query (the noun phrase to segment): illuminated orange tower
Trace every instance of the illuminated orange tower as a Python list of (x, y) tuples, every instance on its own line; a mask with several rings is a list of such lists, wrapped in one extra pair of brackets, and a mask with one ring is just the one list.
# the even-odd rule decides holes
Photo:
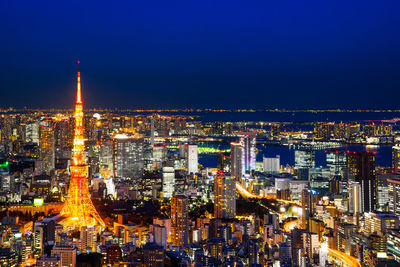
[(90, 198), (87, 180), (88, 167), (85, 162), (84, 150), (85, 150), (83, 134), (83, 104), (81, 94), (81, 87), (79, 66), (80, 62), (78, 61), (77, 92), (75, 110), (75, 128), (73, 146), (73, 157), (72, 164), (70, 168), (71, 176), (67, 198), (61, 211), (60, 215), (61, 215), (67, 218), (67, 222), (77, 226), (90, 226), (97, 225), (106, 226), (96, 210)]

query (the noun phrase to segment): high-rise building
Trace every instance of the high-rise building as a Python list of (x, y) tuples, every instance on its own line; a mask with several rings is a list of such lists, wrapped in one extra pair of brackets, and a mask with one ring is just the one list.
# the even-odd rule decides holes
[(163, 167), (163, 185), (162, 189), (163, 197), (166, 198), (171, 198), (174, 192), (175, 178), (175, 172), (173, 167)]
[(399, 218), (393, 214), (392, 213), (374, 212), (369, 212), (365, 214), (365, 222), (364, 229), (367, 234), (376, 234), (380, 236), (385, 236), (389, 229), (398, 229), (399, 227)]
[(231, 176), (235, 177), (236, 180), (239, 181), (241, 180), (243, 174), (242, 157), (243, 146), (239, 143), (235, 142), (232, 142), (231, 145)]
[(279, 173), (280, 171), (280, 155), (277, 155), (277, 156), (273, 158), (269, 158), (265, 157), (263, 159), (263, 171), (266, 173)]
[(113, 169), (114, 176), (118, 177), (133, 178), (138, 178), (142, 175), (144, 168), (144, 140), (142, 137), (134, 136), (129, 136), (125, 134), (118, 134), (112, 139), (114, 140), (113, 151), (113, 162), (114, 171)]
[(93, 252), (97, 252), (97, 242), (96, 244), (97, 238), (96, 226), (92, 226), (86, 227), (88, 226), (84, 226), (80, 228), (80, 245), (79, 249), (84, 253)]
[(314, 216), (316, 208), (316, 205), (318, 201), (318, 196), (316, 192), (312, 190), (308, 190), (306, 189), (302, 191), (301, 203), (302, 203), (302, 227), (308, 230), (309, 228), (309, 219)]
[(198, 172), (198, 146), (194, 144), (188, 144), (187, 149), (187, 164), (188, 174), (194, 173), (192, 174), (194, 174)]
[(42, 163), (42, 172), (49, 174), (48, 173), (55, 168), (55, 143), (54, 130), (52, 126), (48, 122), (44, 122), (40, 127), (40, 159)]
[(319, 123), (315, 123), (314, 130), (315, 134), (317, 138), (326, 139), (330, 139), (331, 136), (333, 131), (334, 124), (333, 123), (317, 122)]
[(165, 249), (167, 246), (167, 239), (168, 237), (167, 230), (166, 226), (162, 226), (157, 224), (153, 224), (152, 226), (153, 232), (154, 241), (157, 245), (161, 246)]
[(298, 168), (315, 168), (315, 152), (312, 150), (296, 150), (295, 153), (295, 167)]
[(362, 206), (363, 208), (362, 201), (362, 195), (360, 183), (356, 182), (350, 182), (349, 184), (348, 193), (349, 199), (348, 203), (349, 207), (349, 211), (350, 213), (359, 214), (363, 213)]
[(347, 166), (347, 155), (345, 152), (337, 151), (330, 151), (326, 153), (326, 163), (327, 167), (329, 167), (332, 176), (338, 175), (341, 175), (342, 170), (346, 168)]
[(354, 181), (359, 183), (361, 187), (362, 197), (362, 210), (365, 212), (373, 211), (376, 209), (377, 199), (377, 188), (378, 186), (375, 171), (375, 154), (370, 152), (353, 152), (348, 154), (348, 166), (350, 178), (351, 181)]
[(235, 177), (230, 176), (220, 171), (214, 179), (214, 217), (218, 218), (231, 219), (235, 218), (236, 214), (236, 192), (235, 190), (236, 186), (236, 182)]
[(226, 172), (230, 170), (231, 168), (231, 157), (230, 153), (224, 152), (226, 153), (218, 153), (218, 161), (217, 166), (218, 170), (223, 170), (221, 171)]
[(400, 179), (397, 179), (393, 178), (391, 179), (387, 179), (388, 184), (389, 204), (389, 211), (397, 216), (400, 216)]
[(290, 244), (280, 243), (279, 246), (279, 258), (280, 266), (285, 267), (293, 266), (292, 265), (292, 248)]
[(244, 173), (252, 171), (256, 169), (256, 134), (253, 132), (246, 132), (240, 134), (240, 142), (243, 148), (242, 153), (242, 170)]
[(60, 266), (63, 267), (72, 267), (76, 266), (76, 248), (72, 246), (64, 246), (54, 245), (51, 251), (51, 257), (56, 257), (56, 256), (60, 258)]
[(396, 144), (396, 145), (392, 147), (392, 167), (394, 172), (399, 173), (400, 173), (400, 145), (398, 144)]
[(188, 244), (188, 200), (186, 196), (182, 195), (176, 195), (171, 198), (171, 237), (173, 246), (179, 247)]
[(28, 142), (32, 142), (38, 144), (39, 144), (39, 122), (32, 122), (25, 125), (25, 141)]

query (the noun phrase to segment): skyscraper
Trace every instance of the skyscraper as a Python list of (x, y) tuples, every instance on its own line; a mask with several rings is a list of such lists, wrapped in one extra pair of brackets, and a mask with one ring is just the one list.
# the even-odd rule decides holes
[(188, 200), (186, 196), (180, 195), (176, 195), (171, 198), (171, 237), (173, 245), (179, 247), (188, 244)]
[(143, 137), (137, 136), (129, 136), (125, 134), (117, 134), (113, 139), (114, 143), (113, 144), (113, 170), (114, 176), (119, 177), (139, 178), (142, 174), (144, 169), (144, 142)]
[(194, 173), (192, 174), (194, 174), (198, 172), (198, 146), (194, 144), (188, 144), (187, 149), (187, 164), (188, 174)]
[(348, 190), (349, 202), (348, 201), (349, 208), (349, 212), (351, 213), (358, 214), (363, 213), (362, 206), (363, 208), (362, 201), (362, 195), (360, 183), (356, 182), (351, 182), (350, 181)]
[(39, 135), (40, 133), (40, 159), (42, 163), (42, 172), (47, 174), (52, 170), (55, 168), (55, 143), (54, 130), (50, 123), (46, 121), (45, 123), (44, 121), (40, 127)]
[(217, 176), (214, 179), (214, 217), (218, 218), (231, 219), (235, 218), (236, 212), (236, 198), (235, 186), (236, 181), (235, 178), (225, 174), (223, 172), (219, 172)]
[(400, 145), (398, 144), (396, 144), (396, 145), (392, 147), (392, 167), (394, 172), (399, 173), (400, 173)]
[(400, 214), (400, 179), (393, 178), (387, 180), (388, 182), (389, 206), (389, 211), (397, 216), (399, 216)]
[(80, 228), (80, 250), (84, 253), (93, 252), (97, 252), (97, 243), (96, 245), (97, 238), (96, 226), (92, 226), (86, 227), (88, 226), (84, 226)]
[(173, 167), (163, 167), (163, 185), (162, 189), (163, 197), (168, 199), (172, 197), (174, 191), (175, 179), (175, 172)]
[(354, 181), (359, 183), (361, 187), (362, 205), (362, 211), (367, 212), (373, 211), (376, 209), (377, 197), (377, 181), (375, 173), (375, 154), (370, 152), (353, 152), (348, 154), (348, 166), (350, 178), (351, 181)]
[(240, 181), (242, 177), (243, 173), (242, 162), (242, 155), (243, 147), (240, 143), (234, 142), (232, 142), (231, 145), (231, 176), (235, 177), (237, 181)]
[(337, 151), (329, 151), (326, 155), (326, 163), (327, 167), (329, 167), (331, 174), (332, 175), (341, 175), (341, 171), (345, 168), (347, 167), (347, 155), (345, 152)]
[(312, 150), (296, 150), (295, 153), (295, 167), (298, 168), (315, 168), (315, 152)]
[(318, 201), (318, 195), (312, 190), (303, 189), (302, 194), (301, 200), (302, 206), (302, 227), (308, 230), (309, 228), (309, 220), (311, 216), (312, 218), (315, 212), (316, 206), (316, 205)]
[(256, 164), (256, 134), (253, 132), (245, 132), (240, 135), (240, 144), (241, 142), (243, 148), (242, 153), (242, 160), (243, 170), (242, 170), (244, 173), (249, 172), (255, 170)]

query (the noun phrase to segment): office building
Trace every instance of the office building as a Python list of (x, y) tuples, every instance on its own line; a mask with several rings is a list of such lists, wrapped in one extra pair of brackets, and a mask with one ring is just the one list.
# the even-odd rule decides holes
[(175, 172), (173, 167), (163, 167), (162, 171), (163, 173), (163, 185), (162, 189), (163, 197), (168, 199), (172, 197), (174, 192), (175, 180)]
[(400, 178), (390, 178), (392, 179), (387, 179), (388, 184), (389, 206), (388, 204), (389, 210), (389, 211), (397, 216), (400, 216)]
[(296, 150), (295, 153), (295, 168), (315, 168), (315, 152), (312, 150)]
[(375, 172), (375, 154), (370, 152), (353, 152), (348, 154), (348, 163), (349, 175), (350, 181), (358, 182), (361, 186), (362, 198), (362, 210), (365, 212), (373, 211), (376, 209), (377, 201), (377, 189), (378, 185)]
[(359, 214), (363, 214), (362, 195), (360, 183), (356, 182), (351, 182), (350, 181), (348, 190), (349, 202), (348, 200), (349, 209), (348, 209), (350, 213)]
[(308, 190), (306, 189), (302, 191), (301, 199), (302, 207), (302, 224), (303, 228), (308, 230), (309, 228), (309, 223), (310, 217), (313, 217), (315, 213), (316, 207), (316, 205), (318, 201), (318, 197), (317, 193), (313, 190)]
[(159, 225), (157, 224), (153, 224), (152, 226), (154, 241), (157, 245), (161, 246), (165, 249), (167, 246), (167, 239), (168, 237), (167, 232), (167, 228), (164, 226)]
[(84, 226), (80, 228), (80, 245), (79, 249), (84, 253), (95, 252), (97, 252), (97, 236), (96, 227), (94, 226)]
[(40, 126), (40, 151), (41, 169), (43, 173), (49, 174), (51, 170), (54, 170), (55, 166), (55, 145), (54, 130), (52, 126), (46, 123), (45, 123)]
[(326, 165), (329, 169), (332, 176), (338, 175), (342, 175), (342, 171), (346, 168), (347, 168), (347, 155), (345, 152), (337, 151), (330, 151), (326, 153)]
[(32, 122), (25, 125), (25, 141), (28, 142), (32, 142), (38, 144), (39, 144), (40, 137), (39, 134), (39, 122)]
[(398, 229), (399, 227), (399, 218), (393, 214), (392, 213), (374, 212), (369, 212), (365, 214), (365, 223), (364, 228), (366, 233), (371, 234), (376, 234), (380, 236), (382, 236), (386, 235), (387, 231), (390, 229)]
[(36, 260), (36, 267), (59, 267), (61, 262), (59, 257), (41, 257)]
[(154, 243), (147, 243), (147, 244), (143, 246), (143, 260), (144, 266), (149, 267), (163, 267), (164, 265), (165, 251), (163, 247), (158, 245)]
[(130, 136), (123, 134), (119, 134), (113, 137), (114, 146), (113, 147), (113, 170), (114, 176), (119, 177), (137, 178), (141, 176), (143, 172), (144, 168), (144, 142), (142, 137), (134, 136)]
[(276, 157), (272, 158), (263, 157), (263, 171), (266, 173), (280, 173), (280, 157), (278, 154)]
[(51, 257), (56, 257), (56, 256), (60, 258), (60, 267), (75, 267), (76, 265), (76, 249), (72, 246), (64, 246), (54, 245), (51, 251)]
[(400, 145), (398, 144), (396, 144), (396, 145), (392, 147), (392, 167), (394, 172), (396, 173), (400, 173)]
[(240, 143), (236, 142), (232, 142), (231, 145), (231, 176), (235, 177), (237, 181), (241, 181), (241, 180), (243, 173), (242, 155), (243, 147)]

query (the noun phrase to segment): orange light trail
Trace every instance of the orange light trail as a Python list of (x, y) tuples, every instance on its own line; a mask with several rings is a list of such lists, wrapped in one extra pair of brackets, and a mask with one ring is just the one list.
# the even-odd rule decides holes
[(361, 265), (359, 261), (355, 258), (343, 252), (336, 250), (328, 248), (328, 253), (337, 258), (349, 266), (356, 267), (361, 267)]

